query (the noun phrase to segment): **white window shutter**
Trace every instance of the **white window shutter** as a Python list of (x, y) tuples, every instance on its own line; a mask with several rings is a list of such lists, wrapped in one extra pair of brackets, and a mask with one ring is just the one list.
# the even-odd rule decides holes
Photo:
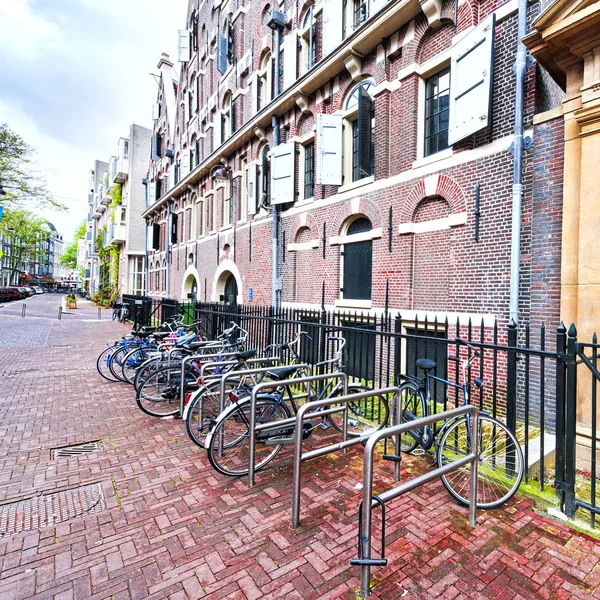
[(342, 116), (333, 114), (317, 114), (317, 158), (316, 183), (327, 185), (342, 185)]
[(494, 13), (453, 46), (451, 57), (449, 123), (448, 141), (450, 145), (488, 126), (491, 113), (491, 92), (493, 77), (493, 64), (495, 21), (495, 14)]
[(188, 62), (190, 59), (190, 30), (179, 30), (178, 58), (179, 62)]
[(151, 206), (155, 203), (156, 199), (156, 183), (154, 182), (149, 182), (147, 185), (147, 206)]
[(257, 71), (252, 74), (252, 95), (251, 100), (252, 104), (251, 109), (251, 116), (255, 115), (258, 111), (259, 87), (259, 75)]
[(152, 109), (152, 118), (153, 120), (157, 120), (159, 117), (159, 104), (153, 104)]
[(343, 35), (343, 0), (323, 0), (323, 53), (325, 57), (332, 52), (342, 41)]
[(213, 121), (213, 151), (220, 147), (222, 143), (222, 127), (221, 112), (216, 110)]
[(182, 152), (181, 167), (181, 174), (180, 179), (184, 178), (189, 174), (190, 170), (190, 151), (191, 150), (187, 149)]
[(258, 164), (250, 164), (247, 169), (247, 215), (255, 215), (257, 211), (257, 193), (258, 171)]
[(275, 147), (271, 151), (271, 204), (280, 204), (294, 202), (295, 198), (295, 158), (296, 146), (294, 142), (289, 142)]
[(175, 163), (172, 163), (169, 168), (167, 180), (167, 189), (169, 190), (173, 188), (175, 184)]
[(297, 81), (297, 65), (298, 43), (297, 33), (293, 32), (292, 33), (284, 37), (283, 43), (284, 47), (284, 52), (283, 61), (284, 65), (283, 84), (284, 90), (292, 86)]

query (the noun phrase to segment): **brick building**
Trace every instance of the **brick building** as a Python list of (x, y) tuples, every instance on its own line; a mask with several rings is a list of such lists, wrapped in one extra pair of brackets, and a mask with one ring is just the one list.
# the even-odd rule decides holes
[[(489, 323), (509, 321), (513, 209), (513, 157), (510, 150), (514, 137), (515, 76), (513, 68), (517, 46), (517, 2), (456, 0), (358, 0), (284, 1), (274, 6), (249, 0), (190, 1), (185, 29), (179, 32), (181, 73), (177, 84), (172, 84), (172, 65), (164, 55), (148, 177), (148, 293), (158, 297), (266, 304), (276, 301), (291, 305), (369, 311), (394, 310), (415, 318), (470, 316)], [(554, 109), (562, 102), (562, 92), (540, 66), (533, 64), (526, 70), (524, 109), (525, 149), (521, 214), (517, 213), (518, 319), (556, 325), (559, 319), (563, 152), (563, 122)], [(540, 14), (540, 4), (529, 5), (528, 22)]]

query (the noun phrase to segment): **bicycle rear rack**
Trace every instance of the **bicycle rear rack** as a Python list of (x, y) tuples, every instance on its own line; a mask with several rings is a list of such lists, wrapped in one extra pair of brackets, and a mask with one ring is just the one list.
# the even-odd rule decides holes
[(385, 557), (385, 504), (379, 496), (376, 495), (372, 497), (372, 502), (380, 505), (382, 510), (381, 558), (363, 558), (363, 544), (366, 540), (363, 539), (363, 520), (362, 501), (359, 507), (358, 541), (358, 558), (350, 560), (350, 564), (354, 566), (387, 566), (388, 561)]

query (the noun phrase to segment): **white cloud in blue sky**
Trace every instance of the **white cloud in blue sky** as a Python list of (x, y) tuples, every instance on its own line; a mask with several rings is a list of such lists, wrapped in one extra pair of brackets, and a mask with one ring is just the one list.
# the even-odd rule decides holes
[[(0, 122), (5, 122), (37, 150), (37, 168), (47, 180), (50, 191), (69, 207), (69, 213), (45, 212), (44, 216), (52, 221), (66, 238), (70, 238), (79, 222), (85, 218), (89, 169), (95, 159), (106, 160), (116, 152), (118, 138), (128, 135), (130, 123), (151, 127), (151, 107), (156, 98), (156, 81), (148, 74), (157, 72), (156, 65), (163, 50), (176, 57), (177, 30), (185, 27), (187, 0), (0, 0)], [(82, 200), (77, 203), (63, 198)]]

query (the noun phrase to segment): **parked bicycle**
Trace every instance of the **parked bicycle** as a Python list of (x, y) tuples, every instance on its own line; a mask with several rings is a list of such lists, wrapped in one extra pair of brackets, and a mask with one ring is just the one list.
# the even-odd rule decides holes
[(113, 306), (112, 320), (114, 321), (117, 320), (121, 322), (126, 322), (129, 312), (127, 305), (122, 303), (114, 303)]
[[(480, 448), (478, 470), (477, 508), (488, 509), (499, 507), (516, 493), (524, 474), (524, 461), (521, 448), (514, 434), (502, 422), (485, 411), (481, 411), (479, 417), (479, 440)], [(456, 339), (455, 343), (467, 348), (468, 358), (455, 358), (461, 365), (462, 383), (455, 383), (430, 373), (437, 367), (434, 361), (421, 358), (416, 361), (416, 366), (424, 371), (424, 377), (401, 375), (404, 380), (400, 387), (400, 402), (402, 423), (438, 412), (432, 397), (432, 386), (437, 382), (459, 389), (462, 393), (462, 405), (470, 404), (470, 385), (467, 374), (473, 360), (481, 355), (478, 349), (462, 339)], [(410, 453), (419, 447), (427, 451), (435, 445), (435, 462), (441, 466), (470, 454), (472, 442), (470, 424), (471, 417), (466, 416), (446, 421), (434, 431), (431, 427), (416, 428), (401, 436), (400, 442), (401, 452)], [(442, 482), (450, 494), (462, 505), (469, 505), (470, 467), (466, 466), (442, 477)], [(476, 378), (473, 383), (482, 390), (484, 383), (482, 379)]]
[[(206, 439), (206, 446), (210, 463), (220, 473), (230, 476), (240, 476), (248, 473), (249, 459), (249, 438), (251, 398), (246, 390), (242, 394), (230, 393), (230, 407), (218, 416)], [(388, 399), (375, 392), (371, 396), (349, 410), (352, 416), (348, 415), (348, 436), (359, 436), (386, 426), (388, 415)], [(271, 423), (288, 418), (297, 413), (298, 406), (292, 385), (279, 385), (272, 393), (260, 393), (256, 399), (256, 423)], [(294, 426), (283, 426), (275, 431), (258, 431), (255, 440), (255, 470), (261, 470), (279, 453), (283, 446), (293, 443)], [(334, 370), (331, 378), (319, 393), (309, 385), (307, 401), (329, 399), (335, 404), (335, 398), (344, 394), (343, 382), (334, 375), (341, 370), (345, 338), (330, 336), (328, 340), (337, 343), (338, 347), (332, 359), (316, 363), (315, 368), (328, 367)], [(309, 437), (317, 427), (326, 431), (331, 425), (339, 432), (343, 431), (344, 413), (336, 413), (305, 423), (303, 437)], [(305, 372), (293, 365), (268, 371), (265, 376), (276, 382), (302, 376)], [(348, 394), (371, 391), (369, 387), (358, 384), (352, 384), (348, 386)]]

